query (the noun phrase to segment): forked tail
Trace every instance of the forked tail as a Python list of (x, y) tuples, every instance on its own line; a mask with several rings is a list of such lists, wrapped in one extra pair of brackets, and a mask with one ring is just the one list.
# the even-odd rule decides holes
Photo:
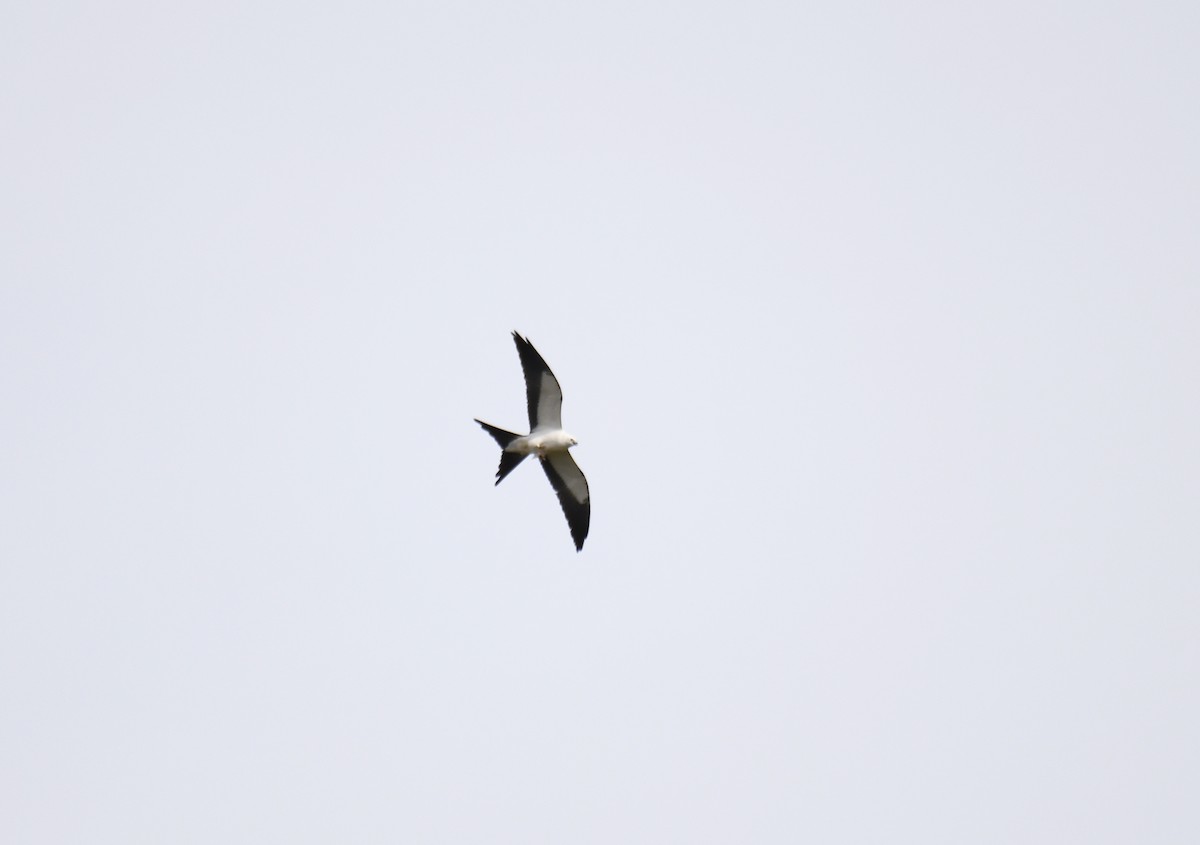
[(496, 427), (475, 418), (476, 422), (495, 439), (502, 449), (506, 447), (513, 440), (521, 435)]
[[(514, 452), (502, 451), (499, 467), (497, 471), (495, 484), (497, 485), (522, 462), (527, 455)], [(493, 437), (503, 450), (515, 439), (521, 435), (494, 426), (476, 419), (475, 421), (488, 433)]]

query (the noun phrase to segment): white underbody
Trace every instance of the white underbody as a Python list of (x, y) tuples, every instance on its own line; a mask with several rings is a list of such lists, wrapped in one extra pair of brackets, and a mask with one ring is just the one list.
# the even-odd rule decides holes
[(527, 455), (534, 454), (542, 457), (551, 452), (564, 452), (577, 443), (576, 439), (561, 429), (551, 429), (549, 430), (536, 430), (527, 435), (518, 437), (513, 440), (505, 447), (504, 451)]

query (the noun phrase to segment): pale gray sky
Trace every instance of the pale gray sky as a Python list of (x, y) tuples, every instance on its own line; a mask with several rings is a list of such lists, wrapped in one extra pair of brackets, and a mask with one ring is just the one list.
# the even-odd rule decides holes
[[(1200, 338), (1200, 12), (1187, 3), (229, 3), (16, 3), (0, 15), (0, 841), (18, 843), (1193, 843), (1200, 840)], [(564, 419), (594, 494), (591, 537), (577, 556), (550, 486), (532, 464), (493, 489), (497, 449), (471, 417), (519, 428), (526, 413), (512, 329), (527, 333), (564, 383)]]

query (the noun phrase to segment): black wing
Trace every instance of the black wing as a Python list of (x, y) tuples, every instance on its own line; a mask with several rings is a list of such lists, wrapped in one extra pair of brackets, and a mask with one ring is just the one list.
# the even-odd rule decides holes
[(561, 411), (562, 395), (560, 386), (556, 378), (544, 360), (529, 341), (514, 331), (512, 334), (520, 357), (526, 383), (528, 411), (531, 431), (538, 428), (561, 428)]
[(558, 496), (560, 504), (568, 522), (577, 551), (581, 550), (589, 531), (590, 519), (590, 494), (585, 476), (567, 451), (554, 451), (541, 459), (542, 466)]

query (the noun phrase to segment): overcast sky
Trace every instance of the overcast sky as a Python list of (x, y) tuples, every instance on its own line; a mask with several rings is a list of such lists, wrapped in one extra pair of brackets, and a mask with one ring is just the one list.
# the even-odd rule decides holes
[[(1181, 843), (1200, 840), (1200, 10), (1187, 2), (822, 3), (11, 3), (0, 14), (0, 841), (16, 843)], [(564, 418), (594, 496), (591, 537), (578, 555), (546, 477), (530, 463), (493, 488), (498, 449), (471, 417), (520, 429), (526, 405), (512, 329), (528, 335), (564, 384)]]

